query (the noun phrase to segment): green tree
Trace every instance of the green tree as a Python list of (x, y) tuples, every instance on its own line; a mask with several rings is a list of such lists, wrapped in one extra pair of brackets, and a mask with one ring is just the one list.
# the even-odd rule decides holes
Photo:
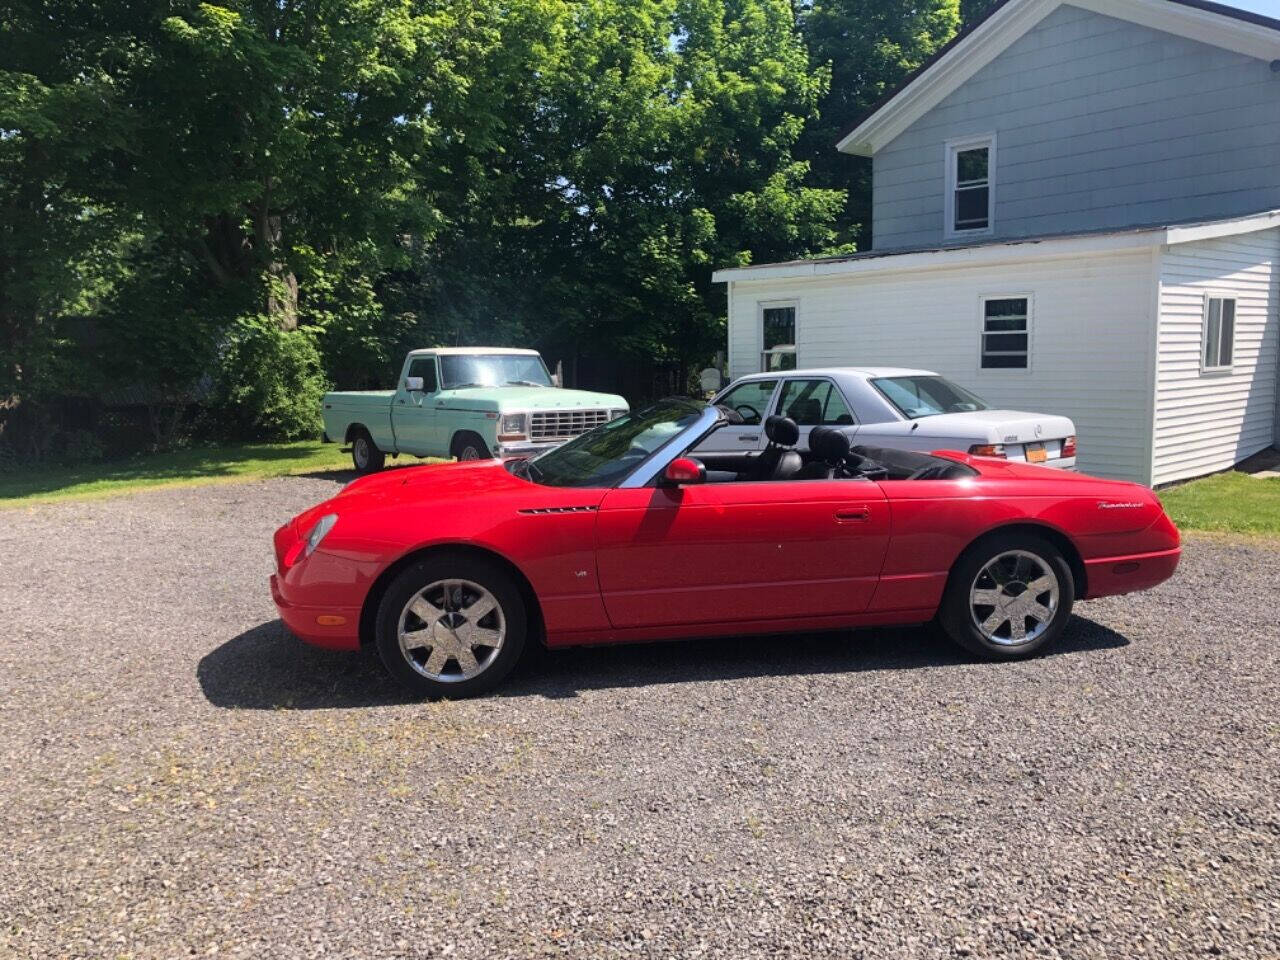
[(980, 19), (1001, 0), (961, 0), (960, 9), (963, 27), (969, 27)]
[(527, 82), (503, 91), (502, 136), (469, 162), (484, 173), (472, 181), (478, 201), (449, 219), (439, 243), (424, 253), (425, 311), (462, 340), (500, 329), (554, 353), (607, 353), (681, 370), (708, 357), (722, 341), (723, 289), (709, 283), (714, 266), (803, 254), (831, 243), (831, 222), (843, 202), (843, 193), (806, 186), (807, 167), (791, 151), (826, 88), (826, 72), (812, 73), (785, 0), (578, 0), (544, 8), (538, 28), (549, 40), (522, 48), (519, 73)]
[(844, 133), (917, 67), (954, 36), (960, 24), (960, 0), (816, 0), (801, 7), (799, 25), (815, 69), (826, 66), (831, 70), (830, 90), (820, 104), (818, 120), (807, 126), (798, 154), (810, 160), (812, 184), (846, 190), (850, 201), (838, 223), (838, 243), (870, 247), (871, 209), (871, 161), (838, 153), (834, 146)]
[(104, 77), (67, 54), (65, 42), (45, 31), (39, 5), (25, 3), (0, 5), (0, 434), (30, 457), (46, 456), (57, 431), (46, 404), (91, 372), (75, 368), (65, 317), (92, 312), (117, 275), (120, 239), (127, 226), (112, 208), (93, 199), (85, 159), (112, 134), (101, 118), (101, 104), (110, 91)]

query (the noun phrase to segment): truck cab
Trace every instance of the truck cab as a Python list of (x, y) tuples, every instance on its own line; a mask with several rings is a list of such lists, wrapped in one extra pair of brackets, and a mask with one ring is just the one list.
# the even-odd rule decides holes
[(537, 351), (507, 348), (470, 347), (413, 350), (406, 356), (395, 390), (327, 393), (322, 406), (326, 440), (350, 443), (355, 470), (364, 474), (382, 468), (386, 456), (406, 455), (467, 460), (532, 455), (553, 447), (625, 413), (629, 406), (621, 396), (558, 388)]

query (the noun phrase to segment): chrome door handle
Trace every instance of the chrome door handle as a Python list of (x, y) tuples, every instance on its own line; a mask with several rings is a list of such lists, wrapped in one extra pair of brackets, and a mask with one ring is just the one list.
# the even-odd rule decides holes
[(755, 441), (759, 439), (759, 435), (739, 435), (737, 439), (740, 441)]

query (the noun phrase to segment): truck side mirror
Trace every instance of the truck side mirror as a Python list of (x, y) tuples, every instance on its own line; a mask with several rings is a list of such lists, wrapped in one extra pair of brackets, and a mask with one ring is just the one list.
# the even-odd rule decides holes
[(409, 392), (422, 392), (424, 388), (424, 378), (419, 376), (410, 376), (405, 378), (405, 389)]

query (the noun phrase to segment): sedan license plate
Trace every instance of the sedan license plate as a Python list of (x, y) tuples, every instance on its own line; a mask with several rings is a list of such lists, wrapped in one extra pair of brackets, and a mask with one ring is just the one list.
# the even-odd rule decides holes
[(1041, 442), (1036, 444), (1027, 444), (1025, 450), (1025, 454), (1027, 462), (1032, 463), (1044, 463), (1047, 459), (1047, 451)]

